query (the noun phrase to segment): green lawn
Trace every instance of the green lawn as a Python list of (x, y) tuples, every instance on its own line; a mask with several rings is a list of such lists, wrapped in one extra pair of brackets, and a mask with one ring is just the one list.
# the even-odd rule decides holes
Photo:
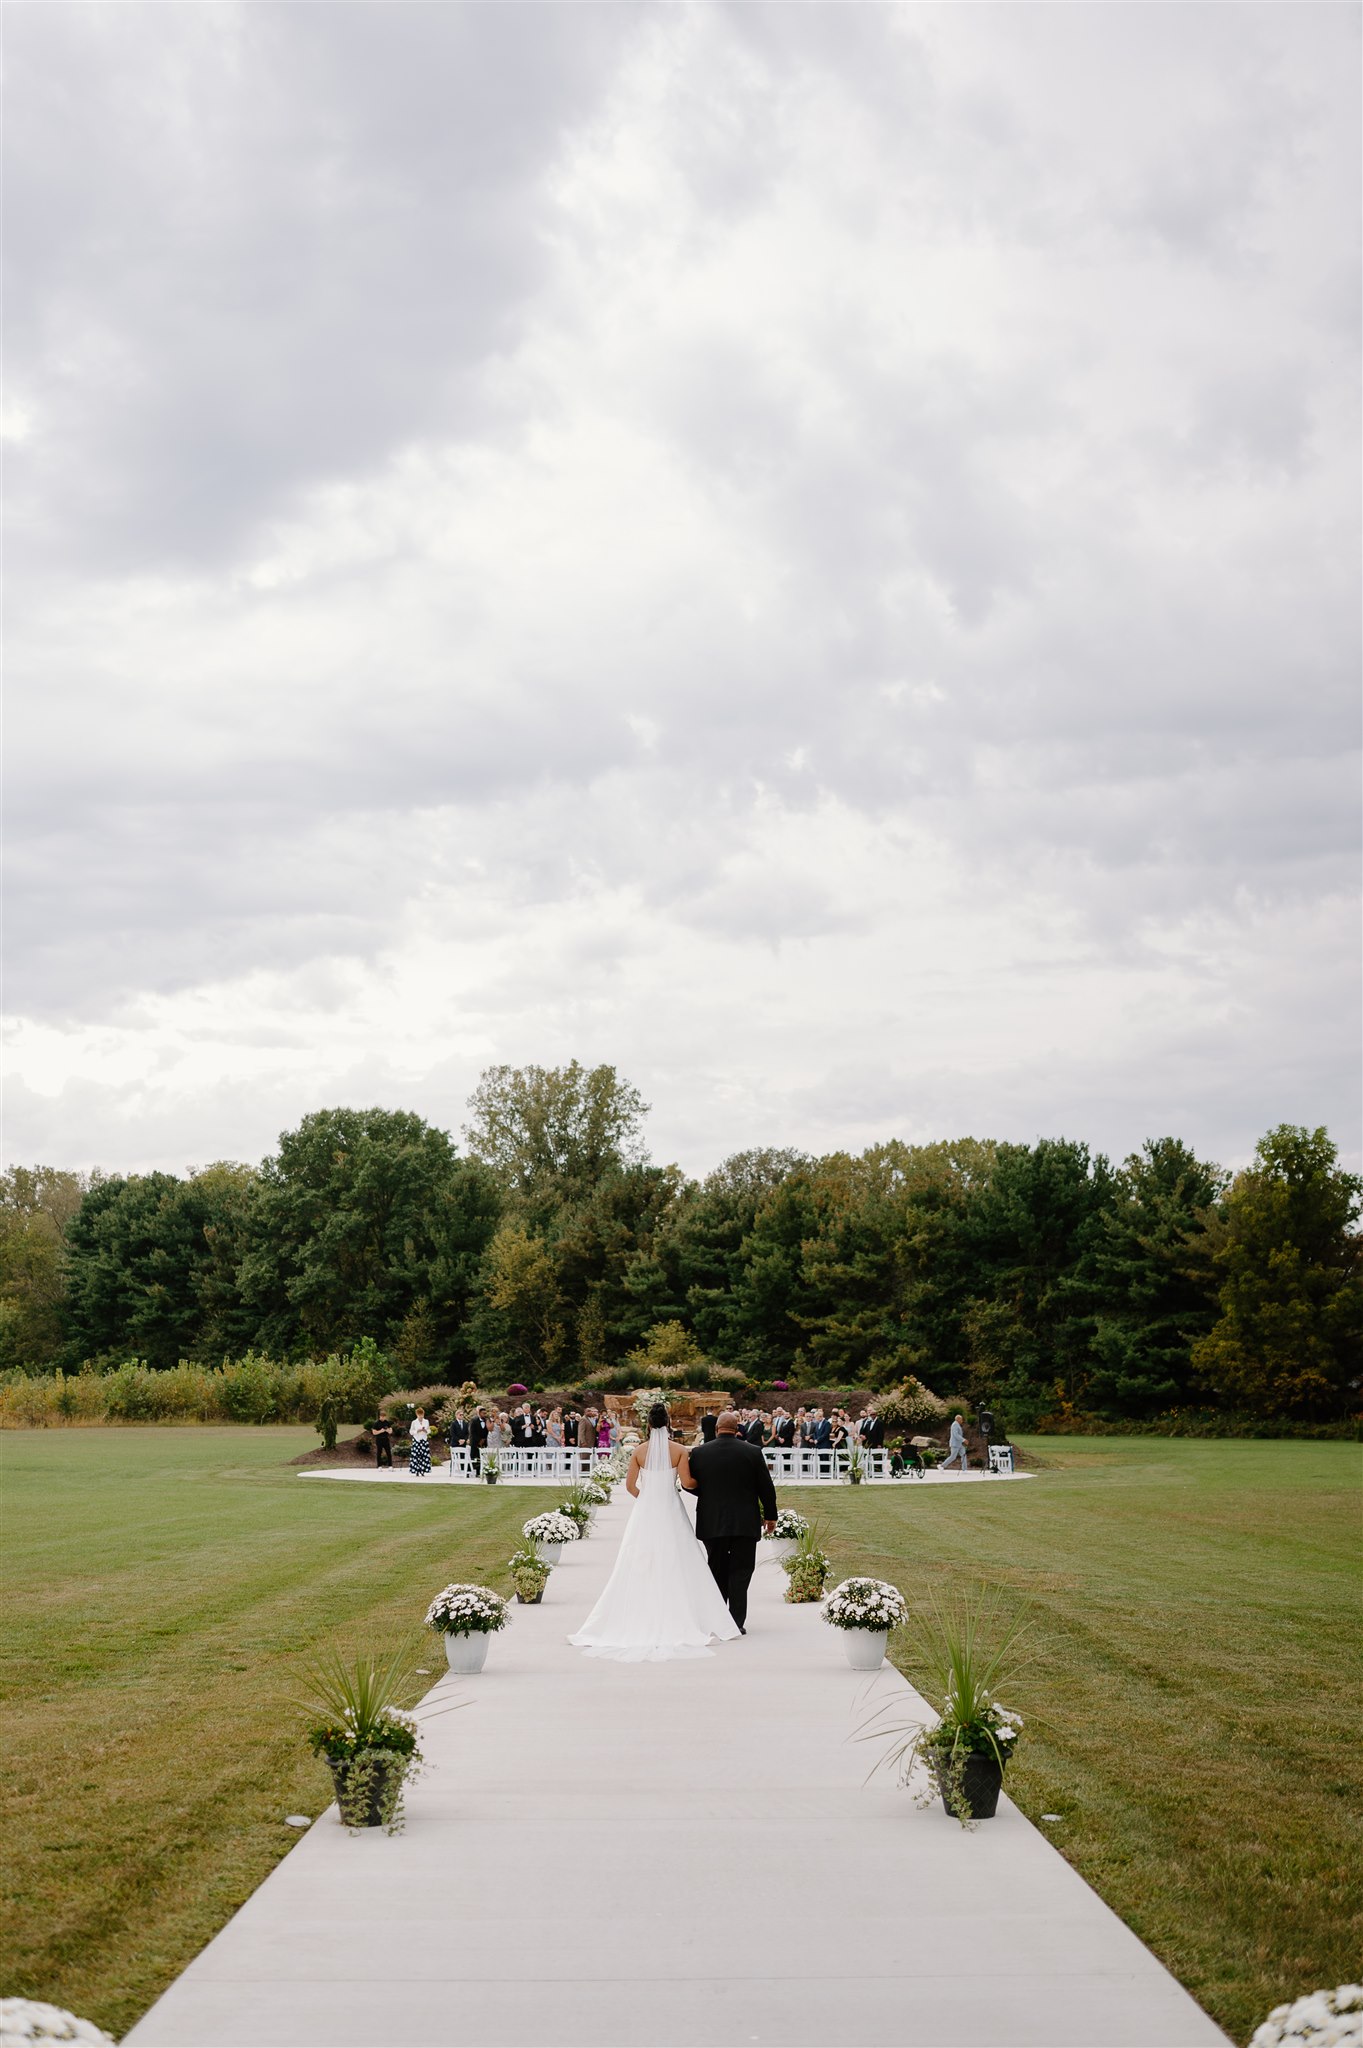
[[(302, 1654), (323, 1642), (389, 1647), (413, 1630), (412, 1666), (442, 1667), (443, 1649), (419, 1628), (430, 1596), (453, 1577), (507, 1585), (502, 1568), (527, 1511), (523, 1492), (432, 1485), (418, 1500), (387, 1488), (301, 1482), (286, 1461), (317, 1442), (309, 1428), (180, 1428), (0, 1433), (5, 1609), (4, 1745), (0, 1745), (0, 1869), (3, 1873), (1, 1992), (49, 1998), (121, 2035), (297, 1840), (284, 1815), (319, 1812), (332, 1796), (325, 1772), (299, 1744), (300, 1719), (289, 1703)], [(413, 1676), (412, 1699), (433, 1680)]]
[[(1233, 2038), (1243, 2039), (1275, 2003), (1316, 1987), (1357, 1980), (1363, 1943), (1363, 1693), (1360, 1683), (1360, 1450), (1348, 1444), (1047, 1438), (1028, 1443), (1042, 1468), (1034, 1481), (954, 1489), (916, 1485), (798, 1497), (824, 1525), (837, 1576), (865, 1571), (915, 1590), (996, 1585), (1031, 1617), (1029, 1668), (1008, 1702), (1028, 1716), (1027, 1736), (1007, 1788), (1029, 1816), (1062, 1815), (1044, 1829), (1078, 1870), (1157, 1953)], [(894, 1654), (912, 1680), (916, 1660), (907, 1648)]]
[[(1047, 1469), (1029, 1484), (789, 1493), (826, 1525), (838, 1575), (865, 1569), (916, 1589), (991, 1581), (1033, 1613), (1033, 1663), (1012, 1704), (1033, 1713), (1010, 1789), (1030, 1814), (1061, 1813), (1047, 1832), (1236, 2038), (1283, 1996), (1356, 1977), (1363, 1925), (1358, 1637), (1359, 1451), (1339, 1444), (1048, 1439), (1031, 1446)], [(52, 1998), (122, 2033), (292, 1843), (283, 1815), (321, 1810), (330, 1786), (299, 1745), (290, 1673), (317, 1642), (386, 1645), (418, 1625), (429, 1594), (454, 1576), (506, 1584), (502, 1568), (527, 1507), (522, 1491), (432, 1487), (417, 1499), (388, 1489), (300, 1483), (285, 1461), (316, 1440), (310, 1430), (165, 1428), (0, 1433), (6, 1614), (5, 1742), (0, 1753), (6, 1950), (0, 1989)], [(416, 1636), (411, 1663), (438, 1667), (439, 1645)]]

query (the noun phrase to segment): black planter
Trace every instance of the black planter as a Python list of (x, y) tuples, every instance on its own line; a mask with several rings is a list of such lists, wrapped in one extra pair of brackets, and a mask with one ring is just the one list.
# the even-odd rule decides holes
[(498, 1484), (498, 1475), (495, 1473), (486, 1473), (484, 1476), (486, 1483), (490, 1486)]
[(995, 1817), (1002, 1784), (1003, 1768), (991, 1754), (971, 1751), (965, 1758), (962, 1775), (962, 1793), (966, 1810), (965, 1816), (954, 1814), (948, 1801), (942, 1771), (934, 1760), (932, 1769), (942, 1795), (944, 1808), (952, 1817), (979, 1820)]
[(528, 1595), (518, 1591), (517, 1597), (519, 1604), (541, 1604), (544, 1594), (544, 1588), (542, 1585), (538, 1591)]
[[(405, 1770), (405, 1764), (396, 1763), (391, 1765), (379, 1764), (374, 1767), (366, 1810), (358, 1824), (369, 1827), (382, 1825), (384, 1800), (395, 1780), (400, 1783)], [(351, 1767), (348, 1763), (339, 1763), (328, 1760), (337, 1796), (344, 1817), (344, 1794)]]

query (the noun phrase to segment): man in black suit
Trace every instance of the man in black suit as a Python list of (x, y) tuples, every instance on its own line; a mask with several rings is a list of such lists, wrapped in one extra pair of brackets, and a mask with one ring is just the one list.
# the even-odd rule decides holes
[(752, 1410), (746, 1425), (742, 1431), (748, 1442), (761, 1449), (765, 1441), (765, 1420), (760, 1410)]
[(774, 1442), (781, 1448), (793, 1448), (795, 1437), (795, 1420), (785, 1409), (778, 1409), (774, 1418)]
[(476, 1473), (480, 1472), (481, 1464), (481, 1453), (488, 1434), (488, 1426), (482, 1410), (476, 1410), (470, 1418), (467, 1427), (467, 1443), (471, 1468)]
[(527, 1448), (530, 1424), (529, 1408), (527, 1404), (522, 1404), (513, 1411), (510, 1421), (512, 1447), (520, 1449)]
[(689, 1488), (697, 1494), (696, 1534), (704, 1546), (713, 1577), (740, 1631), (746, 1633), (747, 1594), (755, 1566), (758, 1534), (774, 1530), (777, 1508), (774, 1484), (762, 1453), (742, 1437), (739, 1415), (730, 1409), (718, 1417), (715, 1441), (698, 1446), (689, 1453)]
[(883, 1418), (877, 1414), (870, 1414), (863, 1417), (861, 1427), (861, 1441), (869, 1449), (878, 1449), (884, 1446), (885, 1438), (885, 1424)]

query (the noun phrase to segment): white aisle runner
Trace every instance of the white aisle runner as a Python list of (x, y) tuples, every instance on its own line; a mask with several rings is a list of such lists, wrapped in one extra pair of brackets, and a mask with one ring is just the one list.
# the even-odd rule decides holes
[[(610, 1567), (628, 1503), (623, 1493), (586, 1543), (569, 1547), (540, 1608), (516, 1609), (479, 1678), (447, 1680), (474, 1704), (432, 1721), (423, 1746), (433, 1767), (409, 1794), (406, 1834), (347, 1837), (330, 1808), (130, 2035), (133, 2048), (654, 2048), (881, 2048), (1197, 2048), (1226, 2039), (1181, 1987), (1009, 1803), (971, 1834), (882, 1781), (863, 1786), (869, 1751), (848, 1739), (867, 1680), (851, 1672), (816, 1608), (784, 1606), (779, 1569), (759, 1566), (747, 1637), (698, 1662), (626, 1665), (583, 1657), (564, 1641), (592, 1605)], [(417, 1613), (435, 1588), (412, 1588)]]

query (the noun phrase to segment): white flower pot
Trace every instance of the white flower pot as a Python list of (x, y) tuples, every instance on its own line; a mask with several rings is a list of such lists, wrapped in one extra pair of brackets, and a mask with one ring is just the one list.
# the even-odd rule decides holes
[(450, 1670), (464, 1674), (473, 1674), (482, 1671), (487, 1658), (490, 1636), (487, 1630), (465, 1633), (445, 1633), (444, 1641), (447, 1660)]
[(879, 1669), (884, 1661), (888, 1631), (854, 1627), (841, 1629), (846, 1659), (853, 1669), (869, 1671)]
[(564, 1547), (562, 1543), (540, 1542), (540, 1553), (544, 1562), (551, 1566), (556, 1565), (560, 1558)]
[(795, 1538), (762, 1538), (762, 1547), (766, 1555), (778, 1562), (793, 1553), (797, 1546)]

